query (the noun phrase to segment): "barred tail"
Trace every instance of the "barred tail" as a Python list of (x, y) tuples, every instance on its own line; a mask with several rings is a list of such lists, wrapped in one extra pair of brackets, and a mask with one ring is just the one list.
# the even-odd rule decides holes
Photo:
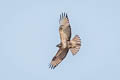
[(78, 52), (81, 46), (81, 41), (79, 36), (77, 34), (70, 42), (71, 47), (70, 50), (74, 56), (77, 52)]

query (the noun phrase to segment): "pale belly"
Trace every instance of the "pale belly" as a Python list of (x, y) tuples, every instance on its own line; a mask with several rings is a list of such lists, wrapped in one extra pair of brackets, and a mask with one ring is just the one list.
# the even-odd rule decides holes
[(67, 35), (62, 31), (60, 31), (61, 42), (62, 44), (62, 48), (67, 48)]

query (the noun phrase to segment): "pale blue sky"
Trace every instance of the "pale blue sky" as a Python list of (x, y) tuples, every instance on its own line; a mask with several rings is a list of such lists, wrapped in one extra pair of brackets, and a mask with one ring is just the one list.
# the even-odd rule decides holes
[[(58, 0), (18, 0), (0, 0), (0, 80), (120, 80), (120, 41), (120, 0)], [(80, 52), (76, 56), (72, 56), (70, 51), (65, 60), (57, 67), (53, 70), (49, 69), (48, 66), (52, 58), (56, 53), (58, 49), (56, 45), (60, 42), (58, 30), (59, 26), (59, 15), (63, 12), (67, 12), (69, 17), (72, 29), (72, 38), (76, 34), (80, 35), (82, 42), (82, 46)]]

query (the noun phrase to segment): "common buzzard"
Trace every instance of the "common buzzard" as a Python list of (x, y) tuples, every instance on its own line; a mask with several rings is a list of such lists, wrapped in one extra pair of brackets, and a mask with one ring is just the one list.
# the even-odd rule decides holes
[(71, 28), (68, 17), (66, 13), (62, 13), (60, 16), (60, 20), (59, 21), (60, 25), (59, 30), (60, 36), (60, 40), (61, 40), (60, 44), (59, 44), (55, 46), (59, 48), (59, 49), (55, 56), (53, 58), (49, 66), (52, 70), (53, 69), (60, 63), (61, 63), (61, 62), (66, 56), (69, 50), (69, 48), (73, 55), (74, 55), (78, 52), (81, 46), (81, 41), (79, 36), (78, 35), (74, 35), (76, 36), (71, 40), (70, 41), (71, 35)]

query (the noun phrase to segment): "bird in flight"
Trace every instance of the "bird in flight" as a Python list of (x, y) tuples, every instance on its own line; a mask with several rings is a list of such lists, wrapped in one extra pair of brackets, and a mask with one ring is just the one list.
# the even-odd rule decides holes
[(68, 17), (69, 16), (65, 13), (62, 13), (60, 16), (59, 24), (60, 24), (59, 30), (60, 38), (60, 43), (57, 45), (55, 46), (59, 48), (59, 49), (56, 54), (53, 58), (49, 66), (49, 68), (54, 69), (57, 65), (61, 63), (62, 61), (66, 56), (69, 50), (71, 51), (74, 56), (79, 50), (81, 46), (81, 41), (79, 36), (77, 35), (76, 34), (72, 40), (70, 40), (71, 38), (71, 28), (70, 23)]

